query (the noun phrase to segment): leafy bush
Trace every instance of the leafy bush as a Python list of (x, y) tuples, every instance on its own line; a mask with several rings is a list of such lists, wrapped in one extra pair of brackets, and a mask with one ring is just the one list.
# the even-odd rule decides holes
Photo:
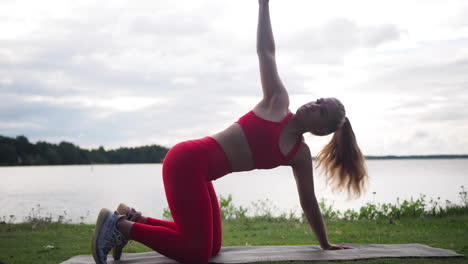
[[(319, 203), (323, 218), (329, 221), (333, 221), (342, 219), (351, 221), (358, 220), (371, 220), (386, 219), (392, 222), (403, 217), (416, 217), (439, 216), (462, 215), (468, 214), (468, 195), (462, 185), (459, 194), (462, 202), (461, 206), (446, 200), (444, 207), (440, 198), (427, 200), (426, 196), (421, 194), (419, 198), (401, 201), (398, 197), (395, 203), (367, 203), (358, 210), (348, 209), (343, 212), (336, 209), (323, 198)], [(253, 212), (249, 214), (249, 210), (241, 206), (237, 207), (234, 205), (232, 195), (225, 196), (219, 196), (219, 202), (222, 220), (237, 219), (265, 220), (270, 222), (275, 221), (284, 221), (307, 222), (306, 217), (303, 212), (299, 218), (294, 212), (284, 213), (276, 216), (272, 213), (278, 210), (269, 199), (261, 200), (252, 203), (252, 208)], [(173, 220), (167, 207), (163, 214), (164, 219)]]

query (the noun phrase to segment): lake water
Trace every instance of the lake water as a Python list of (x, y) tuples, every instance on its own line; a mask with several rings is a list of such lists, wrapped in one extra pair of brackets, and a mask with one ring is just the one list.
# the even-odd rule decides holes
[[(60, 215), (73, 222), (94, 223), (99, 209), (105, 207), (113, 209), (122, 201), (142, 211), (144, 215), (160, 218), (167, 205), (161, 178), (161, 164), (146, 164), (132, 165), (115, 165), (45, 166), (17, 167), (0, 167), (0, 216), (7, 221), (21, 222), (29, 215), (51, 216), (56, 220)], [(397, 197), (403, 199), (418, 198), (420, 193), (430, 197), (460, 203), (459, 193), (462, 185), (468, 188), (468, 159), (457, 159), (447, 160), (371, 160), (367, 162), (370, 178), (370, 182), (367, 193), (357, 200), (348, 201), (345, 194), (334, 194), (324, 185), (324, 177), (316, 170), (314, 178), (316, 195), (319, 200), (323, 198), (340, 210), (351, 208), (356, 209), (368, 202), (396, 202)], [(218, 196), (232, 195), (234, 205), (248, 207), (253, 211), (252, 203), (268, 199), (270, 209), (277, 214), (284, 212), (301, 213), (294, 179), (290, 167), (279, 167), (272, 170), (257, 170), (246, 172), (229, 174), (214, 182)], [(10, 214), (15, 217), (10, 219)]]

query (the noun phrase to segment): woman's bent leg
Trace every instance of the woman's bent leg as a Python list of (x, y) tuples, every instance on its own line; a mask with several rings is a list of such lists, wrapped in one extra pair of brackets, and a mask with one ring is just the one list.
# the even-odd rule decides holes
[(187, 143), (183, 145), (177, 145), (172, 148), (166, 156), (163, 165), (163, 177), (167, 200), (171, 212), (175, 223), (175, 230), (167, 227), (146, 225), (139, 223), (135, 223), (132, 228), (130, 234), (131, 238), (146, 245), (156, 251), (168, 257), (184, 263), (203, 263), (208, 261), (212, 254), (213, 244), (213, 214), (212, 203), (209, 188), (205, 177), (206, 167), (197, 148), (191, 148), (191, 145)]
[[(221, 249), (222, 243), (222, 221), (221, 217), (219, 204), (217, 196), (211, 181), (206, 182), (210, 197), (213, 215), (213, 238), (212, 255), (217, 255)], [(150, 217), (146, 217), (146, 225), (165, 227), (171, 229), (175, 231), (176, 227), (175, 222), (156, 219)]]
[(174, 222), (173, 221), (169, 221), (157, 219), (156, 218), (146, 217), (146, 221), (145, 223), (146, 225), (157, 226), (165, 227), (174, 230), (176, 230), (176, 226)]
[(211, 181), (206, 183), (208, 184), (207, 185), (211, 200), (211, 204), (213, 215), (213, 244), (212, 255), (214, 255), (218, 254), (221, 248), (222, 242), (222, 224), (219, 204), (217, 196), (212, 183)]
[(168, 198), (169, 205), (171, 209), (177, 229), (175, 230), (166, 227), (146, 225), (138, 223), (134, 224), (130, 234), (131, 238), (146, 245), (156, 251), (168, 257), (184, 263), (199, 263), (208, 261), (209, 257), (211, 256), (213, 244), (213, 224), (211, 202), (207, 188), (206, 183), (202, 182), (197, 184), (187, 182), (187, 186), (190, 186), (190, 193), (185, 192)]

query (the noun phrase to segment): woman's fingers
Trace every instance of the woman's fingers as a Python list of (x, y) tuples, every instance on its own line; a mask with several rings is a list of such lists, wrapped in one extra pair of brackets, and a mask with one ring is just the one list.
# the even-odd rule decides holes
[(349, 249), (353, 249), (352, 247), (339, 245), (331, 245), (327, 248), (324, 249), (327, 250), (336, 250)]
[(352, 247), (346, 246), (341, 246), (341, 249), (354, 249)]

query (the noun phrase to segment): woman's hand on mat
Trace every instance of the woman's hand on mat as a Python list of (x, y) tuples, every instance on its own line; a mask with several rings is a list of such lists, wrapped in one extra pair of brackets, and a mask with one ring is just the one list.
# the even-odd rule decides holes
[(345, 246), (339, 245), (330, 244), (327, 246), (321, 248), (324, 250), (337, 250), (348, 249), (352, 249), (352, 247)]

